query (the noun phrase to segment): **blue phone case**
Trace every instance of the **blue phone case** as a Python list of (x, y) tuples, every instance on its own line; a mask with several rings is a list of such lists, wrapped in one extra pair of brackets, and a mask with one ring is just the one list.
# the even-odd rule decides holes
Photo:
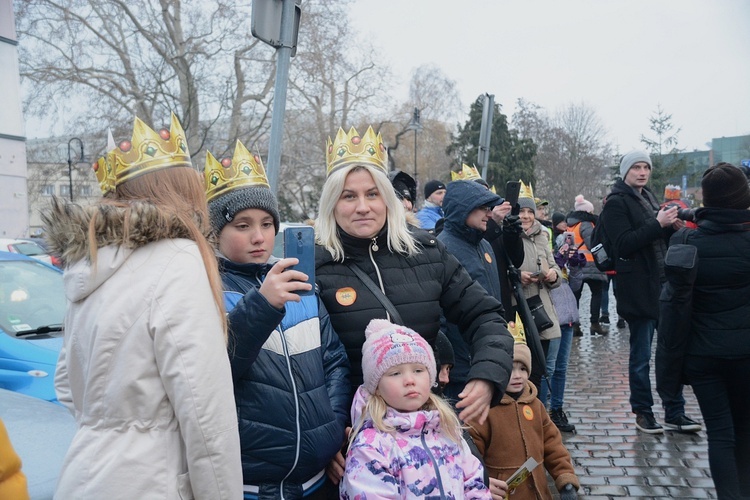
[(295, 226), (284, 229), (284, 257), (289, 259), (293, 257), (299, 259), (299, 264), (289, 268), (304, 272), (309, 278), (308, 283), (312, 284), (313, 288), (309, 291), (296, 291), (301, 295), (313, 295), (315, 287), (314, 227), (306, 226)]

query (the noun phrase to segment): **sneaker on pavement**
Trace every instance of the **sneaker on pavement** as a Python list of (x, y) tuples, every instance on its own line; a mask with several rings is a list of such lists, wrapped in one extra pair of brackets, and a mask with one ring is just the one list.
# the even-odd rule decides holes
[(554, 409), (550, 410), (550, 418), (557, 427), (561, 432), (572, 432), (575, 430), (575, 426), (569, 422), (565, 413), (561, 407), (560, 409)]
[(702, 427), (700, 423), (694, 421), (683, 414), (678, 417), (674, 419), (669, 420), (665, 420), (664, 426), (666, 429), (673, 430), (679, 432), (687, 432), (691, 433), (700, 431)]
[(636, 415), (636, 428), (642, 432), (649, 434), (662, 434), (664, 431), (663, 427), (657, 423), (653, 415), (654, 414), (640, 413)]
[(598, 321), (602, 324), (606, 324), (609, 325), (610, 323), (610, 319), (608, 315), (607, 314), (603, 314), (602, 316), (601, 314), (600, 321)]
[(625, 320), (623, 318), (619, 318), (616, 324), (617, 328), (625, 328), (626, 324)]

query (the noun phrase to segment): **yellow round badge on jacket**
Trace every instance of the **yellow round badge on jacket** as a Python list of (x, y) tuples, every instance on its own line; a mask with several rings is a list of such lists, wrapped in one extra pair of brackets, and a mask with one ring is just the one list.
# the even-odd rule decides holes
[(486, 252), (485, 252), (484, 256), (486, 261), (491, 264), (492, 262), (492, 258), (490, 254)]
[(522, 412), (523, 412), (523, 416), (528, 420), (533, 420), (534, 416), (534, 412), (530, 406), (524, 406)]
[(343, 306), (349, 306), (353, 304), (356, 300), (357, 294), (353, 288), (349, 287), (345, 287), (340, 289), (336, 291), (335, 297), (338, 303)]

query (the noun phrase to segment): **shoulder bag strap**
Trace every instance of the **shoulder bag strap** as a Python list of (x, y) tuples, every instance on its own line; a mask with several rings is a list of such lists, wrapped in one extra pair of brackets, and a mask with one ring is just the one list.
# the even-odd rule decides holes
[(385, 308), (391, 318), (391, 321), (401, 325), (405, 325), (400, 315), (392, 303), (382, 291), (364, 271), (353, 262), (346, 262), (346, 264)]

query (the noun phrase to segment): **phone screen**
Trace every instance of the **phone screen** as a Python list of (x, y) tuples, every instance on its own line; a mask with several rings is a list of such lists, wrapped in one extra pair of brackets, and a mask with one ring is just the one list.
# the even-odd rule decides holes
[(308, 276), (308, 283), (312, 284), (313, 288), (308, 291), (296, 291), (301, 295), (310, 295), (314, 294), (315, 284), (314, 230), (312, 226), (295, 226), (284, 229), (284, 257), (289, 258), (293, 257), (299, 259), (299, 264), (295, 265), (290, 268), (303, 272)]
[(506, 184), (506, 189), (505, 200), (511, 204), (512, 208), (511, 214), (516, 215), (520, 212), (520, 208), (518, 205), (518, 199), (521, 185), (519, 181), (508, 181)]

